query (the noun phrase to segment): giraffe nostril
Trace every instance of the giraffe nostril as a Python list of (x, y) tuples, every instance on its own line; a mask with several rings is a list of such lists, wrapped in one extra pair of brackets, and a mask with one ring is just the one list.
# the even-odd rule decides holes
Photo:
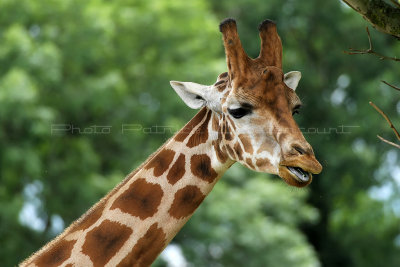
[(301, 155), (303, 155), (307, 154), (306, 150), (301, 147), (298, 145), (294, 145), (291, 147)]

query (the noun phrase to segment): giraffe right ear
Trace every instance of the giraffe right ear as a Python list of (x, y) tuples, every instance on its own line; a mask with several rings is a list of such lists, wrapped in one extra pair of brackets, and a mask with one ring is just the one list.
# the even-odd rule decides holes
[(290, 71), (284, 75), (284, 81), (286, 85), (290, 88), (294, 90), (296, 90), (296, 89), (301, 78), (301, 72), (297, 71)]
[(199, 84), (190, 82), (188, 82), (170, 81), (170, 83), (173, 88), (176, 92), (186, 104), (188, 106), (193, 109), (198, 109), (206, 105), (207, 103), (206, 96), (209, 89), (209, 86)]

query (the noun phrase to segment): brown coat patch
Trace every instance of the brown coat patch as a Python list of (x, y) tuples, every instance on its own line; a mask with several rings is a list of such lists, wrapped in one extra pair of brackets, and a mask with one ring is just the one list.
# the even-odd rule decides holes
[(142, 178), (139, 178), (129, 186), (129, 188), (116, 199), (112, 205), (110, 209), (120, 209), (121, 211), (132, 215), (138, 217), (143, 220), (154, 215), (157, 211), (160, 204), (163, 196), (163, 191), (160, 185), (146, 182), (146, 180)]
[(222, 124), (221, 131), (222, 129), (221, 133), (225, 133), (226, 131), (226, 125), (224, 117), (222, 120)]
[(219, 126), (219, 122), (217, 116), (214, 115), (212, 118), (212, 128), (214, 131), (218, 131)]
[(243, 160), (243, 155), (242, 157), (243, 152), (241, 147), (239, 143), (238, 142), (234, 145), (234, 149), (236, 153), (238, 159), (241, 161)]
[(268, 151), (266, 152), (272, 153), (273, 151), (274, 146), (275, 146), (274, 142), (276, 142), (271, 138), (268, 139), (264, 141), (266, 142), (262, 142), (260, 146), (257, 151), (257, 153), (262, 153), (264, 151)]
[(248, 136), (244, 135), (245, 134), (241, 134), (238, 136), (243, 145), (244, 149), (247, 153), (252, 154), (253, 152), (253, 148), (251, 144), (251, 141)]
[(223, 92), (226, 88), (226, 84), (222, 84), (218, 86), (217, 85), (217, 89), (219, 92)]
[(82, 230), (84, 230), (88, 228), (96, 222), (101, 216), (105, 206), (106, 201), (104, 201), (99, 204), (88, 211), (81, 220), (77, 222), (71, 230), (71, 232)]
[(219, 144), (220, 143), (224, 140), (223, 139), (221, 129), (219, 129), (218, 134), (217, 140)]
[(253, 164), (251, 159), (250, 158), (246, 158), (246, 162), (248, 166), (252, 169), (256, 169), (255, 168)]
[(287, 138), (288, 134), (284, 132), (283, 132), (279, 134), (278, 137), (278, 142), (281, 143)]
[(197, 186), (189, 185), (181, 189), (176, 192), (174, 200), (169, 210), (169, 214), (176, 219), (180, 219), (188, 216), (192, 214), (201, 203), (204, 200), (205, 196), (200, 190)]
[(178, 158), (169, 171), (167, 177), (169, 183), (173, 185), (182, 178), (185, 172), (185, 155), (181, 153)]
[(259, 168), (272, 167), (272, 164), (268, 161), (270, 160), (266, 159), (260, 158), (262, 159), (258, 159), (256, 160), (256, 164)]
[(104, 266), (122, 247), (132, 233), (132, 229), (119, 223), (110, 221), (111, 220), (105, 220), (97, 227), (88, 232), (86, 238), (85, 242), (82, 247), (82, 252), (88, 256), (89, 256), (95, 267), (99, 266)]
[(187, 123), (178, 133), (175, 137), (175, 141), (182, 142), (183, 142), (193, 129), (194, 128), (202, 121), (208, 109), (205, 107), (204, 107), (196, 114), (194, 118)]
[(199, 126), (189, 139), (187, 144), (186, 145), (191, 148), (196, 146), (202, 143), (205, 143), (208, 139), (208, 125), (212, 112), (209, 110), (205, 119), (201, 126)]
[(225, 73), (221, 73), (218, 77), (218, 79), (226, 78), (228, 76), (228, 72), (223, 72)]
[(204, 154), (199, 154), (201, 155), (193, 155), (191, 158), (191, 170), (194, 175), (210, 183), (212, 183), (218, 175), (211, 165), (211, 160), (208, 155)]
[(229, 119), (230, 125), (234, 130), (236, 130), (236, 126), (232, 119), (228, 116), (227, 117), (228, 121)]
[(38, 266), (57, 266), (61, 264), (71, 256), (71, 254), (73, 247), (76, 242), (76, 241), (72, 240), (74, 241), (60, 240), (62, 241), (58, 242), (52, 246), (46, 251), (42, 254), (38, 256), (38, 258), (33, 262)]
[(135, 246), (133, 248), (131, 252), (116, 266), (121, 267), (126, 267), (130, 266), (135, 267), (150, 266), (165, 246), (166, 239), (166, 235), (162, 229), (158, 227), (157, 223), (152, 224), (143, 237), (139, 239)]
[(235, 159), (235, 154), (232, 148), (228, 145), (227, 144), (226, 148), (228, 155), (232, 158), (230, 159)]
[(146, 169), (149, 169), (154, 168), (153, 171), (154, 176), (158, 177), (162, 175), (169, 167), (172, 161), (175, 154), (175, 151), (169, 149), (165, 149), (160, 151), (158, 155), (157, 155), (146, 165)]
[(225, 132), (225, 140), (231, 141), (233, 138), (231, 134), (231, 130), (229, 126), (225, 120), (225, 127), (224, 127), (226, 131)]
[(214, 149), (217, 157), (218, 159), (221, 163), (225, 163), (228, 157), (220, 148), (217, 142), (214, 141), (213, 144)]

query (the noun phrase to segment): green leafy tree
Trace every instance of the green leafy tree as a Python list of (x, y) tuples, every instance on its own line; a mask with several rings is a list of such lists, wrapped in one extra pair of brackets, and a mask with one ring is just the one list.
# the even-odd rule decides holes
[[(218, 39), (215, 29), (216, 21), (205, 12), (196, 12), (207, 8), (201, 1), (176, 1), (171, 5), (166, 1), (40, 1), (0, 1), (1, 16), (0, 21), (0, 119), (1, 123), (0, 144), (0, 200), (0, 238), (3, 245), (0, 255), (2, 264), (9, 266), (14, 265), (44, 244), (65, 226), (77, 218), (160, 145), (166, 139), (166, 135), (147, 135), (140, 131), (122, 132), (122, 124), (134, 124), (143, 128), (158, 125), (181, 125), (195, 112), (186, 112), (182, 117), (181, 106), (169, 85), (169, 80), (177, 78), (198, 80), (215, 79), (217, 66), (216, 54), (222, 50), (217, 43), (208, 42), (211, 38)], [(84, 134), (83, 130), (93, 131), (98, 126), (107, 126), (109, 134)]]

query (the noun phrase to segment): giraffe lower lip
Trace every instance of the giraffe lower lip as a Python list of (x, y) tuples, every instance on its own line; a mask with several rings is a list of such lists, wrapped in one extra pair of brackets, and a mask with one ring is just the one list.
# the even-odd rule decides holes
[(297, 180), (300, 180), (302, 182), (308, 182), (310, 179), (310, 173), (309, 173), (298, 167), (289, 167), (289, 166), (287, 167), (290, 172), (296, 176)]

